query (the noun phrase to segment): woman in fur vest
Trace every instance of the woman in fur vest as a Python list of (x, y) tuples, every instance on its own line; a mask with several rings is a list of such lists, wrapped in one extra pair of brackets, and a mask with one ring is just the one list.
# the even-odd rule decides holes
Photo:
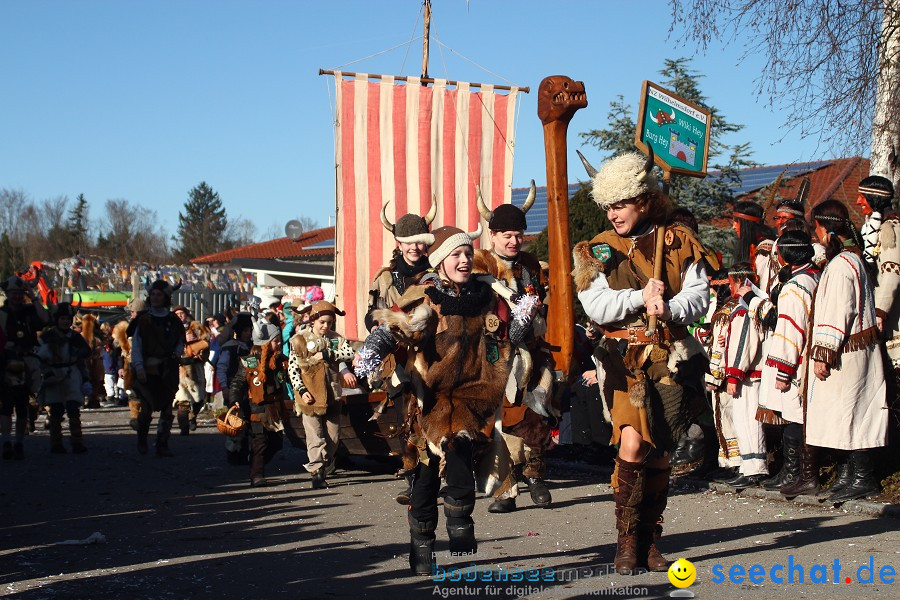
[(507, 325), (498, 318), (496, 289), (512, 293), (490, 276), (473, 276), (473, 240), (481, 235), (481, 225), (472, 233), (445, 225), (429, 234), (429, 262), (432, 268), (417, 284), (406, 291), (398, 302), (399, 311), (377, 310), (374, 316), (382, 324), (371, 333), (354, 361), (360, 376), (374, 372), (384, 357), (398, 349), (407, 352), (404, 367), (410, 379), (409, 390), (415, 397), (416, 413), (410, 416), (410, 423), (421, 443), (408, 512), (411, 537), (410, 566), (415, 574), (431, 574), (434, 564), (434, 545), (438, 514), (437, 501), (442, 476), (447, 480), (443, 498), (451, 553), (473, 553), (477, 550), (472, 514), (475, 502), (475, 479), (473, 475), (473, 454), (487, 446), (493, 425), (498, 417), (510, 368), (513, 346), (521, 342), (529, 326), (536, 299), (530, 305), (522, 301), (519, 319)]
[[(652, 279), (656, 229), (664, 225), (669, 206), (652, 172), (653, 159), (633, 152), (608, 161), (597, 171), (585, 163), (593, 180), (593, 199), (606, 213), (614, 228), (574, 247), (575, 287), (586, 314), (605, 335), (600, 345), (605, 352), (600, 364), (606, 375), (601, 394), (609, 405), (613, 426), (611, 445), (620, 444), (612, 479), (618, 535), (615, 565), (619, 574), (630, 574), (642, 566), (654, 571), (667, 571), (669, 564), (656, 547), (667, 499), (670, 473), (669, 454), (705, 403), (702, 379), (707, 363), (702, 347), (689, 335), (686, 327), (706, 313), (710, 299), (706, 264), (711, 260), (706, 250), (687, 227), (676, 223), (665, 228), (662, 279)], [(647, 335), (647, 318), (654, 315), (660, 320), (655, 334)]]

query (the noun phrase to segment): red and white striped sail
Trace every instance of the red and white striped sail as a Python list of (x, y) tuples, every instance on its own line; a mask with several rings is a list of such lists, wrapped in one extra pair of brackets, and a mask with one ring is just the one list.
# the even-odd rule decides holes
[(449, 89), (446, 80), (436, 80), (431, 87), (422, 86), (419, 78), (411, 77), (403, 83), (387, 75), (370, 82), (366, 74), (358, 74), (352, 79), (345, 79), (336, 71), (336, 120), (335, 144), (337, 201), (335, 262), (336, 304), (348, 313), (337, 325), (349, 339), (365, 339), (363, 320), (374, 275), (388, 262), (396, 242), (381, 224), (379, 213), (385, 201), (391, 200), (386, 212), (391, 222), (410, 211), (425, 216), (435, 198), (438, 212), (431, 229), (450, 224), (472, 232), (480, 219), (476, 204), (476, 184), (480, 186), (486, 204), (491, 208), (510, 201), (514, 148), (516, 87), (507, 94), (498, 94), (489, 84), (474, 88), (462, 82)]

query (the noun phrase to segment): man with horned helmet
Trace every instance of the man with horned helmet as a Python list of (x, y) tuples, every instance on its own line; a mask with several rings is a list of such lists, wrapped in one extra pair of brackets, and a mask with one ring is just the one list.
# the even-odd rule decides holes
[[(6, 340), (2, 391), (0, 395), (0, 429), (3, 444), (2, 459), (24, 459), (23, 441), (28, 427), (28, 397), (39, 389), (40, 373), (36, 360), (31, 354), (37, 343), (37, 334), (50, 320), (47, 311), (36, 297), (32, 288), (18, 276), (12, 276), (0, 284), (6, 295), (6, 303), (0, 310), (0, 327)], [(15, 446), (11, 442), (13, 409), (16, 413), (16, 435)], [(27, 305), (24, 300), (27, 296), (31, 300)]]
[[(638, 153), (630, 153), (609, 160), (597, 171), (584, 161), (593, 182), (593, 200), (606, 211), (613, 228), (586, 242), (579, 242), (573, 250), (575, 289), (587, 315), (606, 336), (599, 345), (606, 352), (600, 361), (606, 375), (602, 394), (609, 405), (613, 426), (611, 444), (620, 444), (612, 479), (618, 535), (615, 567), (619, 574), (629, 574), (642, 567), (665, 572), (670, 564), (655, 546), (662, 532), (662, 516), (667, 503), (670, 472), (669, 453), (705, 403), (702, 379), (706, 361), (703, 349), (686, 328), (706, 312), (709, 305), (708, 252), (687, 228), (680, 224), (664, 225), (670, 205), (652, 172), (653, 155), (647, 160)], [(653, 278), (655, 244), (662, 243), (662, 278)], [(655, 331), (647, 330), (651, 315), (659, 319)], [(656, 236), (657, 227), (665, 227), (663, 236)]]
[(141, 313), (130, 323), (127, 332), (132, 338), (132, 351), (131, 362), (135, 377), (133, 387), (141, 402), (138, 418), (138, 450), (142, 455), (148, 452), (148, 436), (153, 411), (159, 411), (156, 442), (156, 456), (161, 457), (174, 456), (168, 446), (169, 437), (173, 420), (172, 405), (179, 383), (179, 367), (185, 344), (185, 332), (182, 322), (169, 310), (172, 294), (180, 285), (173, 286), (165, 281), (157, 280), (149, 287), (149, 310)]
[[(528, 374), (521, 368), (512, 368), (503, 406), (502, 435), (507, 444), (514, 468), (527, 485), (534, 505), (548, 507), (553, 499), (545, 482), (546, 466), (544, 458), (550, 439), (551, 429), (549, 419), (559, 417), (559, 411), (551, 405), (553, 390), (553, 359), (543, 339), (547, 323), (539, 310), (532, 324), (531, 334), (524, 340), (533, 366)], [(536, 295), (543, 303), (546, 297), (546, 282), (537, 256), (521, 250), (524, 233), (527, 228), (526, 214), (534, 202), (536, 191), (534, 180), (522, 208), (509, 204), (502, 204), (491, 211), (486, 207), (479, 189), (477, 195), (477, 206), (482, 216), (489, 224), (491, 250), (476, 250), (473, 272), (490, 274), (517, 293)], [(514, 486), (510, 491), (497, 498), (489, 507), (490, 512), (504, 513), (514, 510), (516, 490)], [(499, 310), (509, 310), (509, 306), (502, 301)], [(518, 356), (514, 360), (520, 365), (522, 357)]]

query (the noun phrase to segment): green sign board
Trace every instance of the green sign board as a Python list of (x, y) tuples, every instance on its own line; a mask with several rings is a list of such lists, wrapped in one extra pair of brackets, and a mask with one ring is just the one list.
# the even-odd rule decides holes
[(680, 174), (705, 178), (707, 165), (711, 116), (708, 110), (648, 81), (644, 81), (641, 96), (635, 144), (647, 154), (649, 148), (653, 149), (656, 164), (665, 170)]

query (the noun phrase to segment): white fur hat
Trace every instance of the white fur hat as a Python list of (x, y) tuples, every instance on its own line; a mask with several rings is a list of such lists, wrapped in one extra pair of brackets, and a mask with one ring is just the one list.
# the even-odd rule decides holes
[(621, 201), (633, 199), (643, 194), (656, 194), (659, 190), (658, 182), (652, 171), (653, 157), (648, 158), (639, 153), (634, 152), (621, 155), (605, 162), (592, 176), (592, 195), (595, 202), (603, 209), (607, 209), (612, 205)]

